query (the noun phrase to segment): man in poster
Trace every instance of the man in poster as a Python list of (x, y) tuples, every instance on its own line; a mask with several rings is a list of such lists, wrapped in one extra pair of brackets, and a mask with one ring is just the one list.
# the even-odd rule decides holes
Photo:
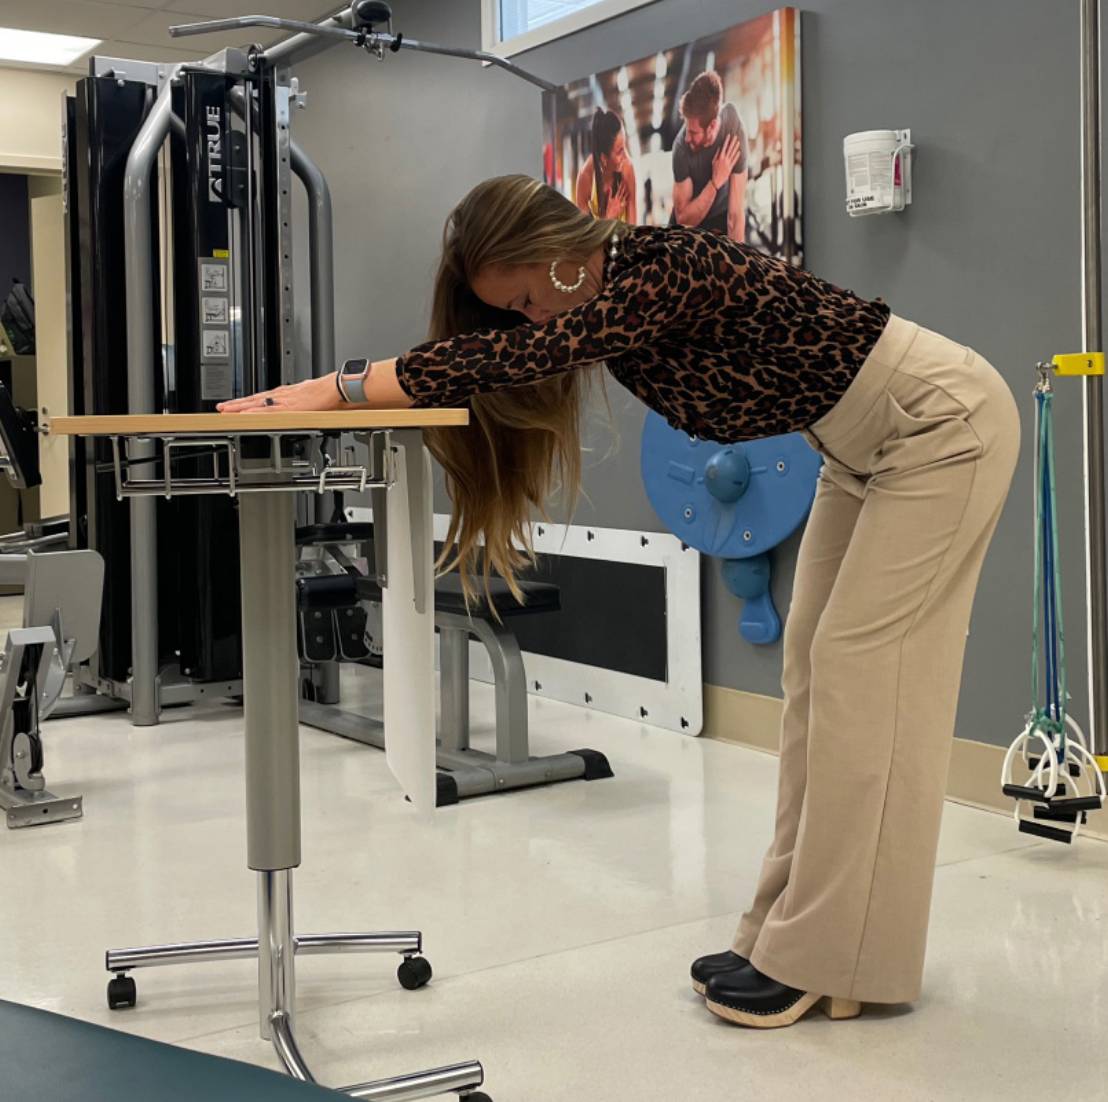
[(745, 203), (748, 145), (746, 133), (737, 110), (732, 103), (723, 103), (723, 84), (716, 71), (706, 71), (697, 76), (683, 96), (680, 105), (683, 125), (673, 144), (673, 219), (676, 224), (701, 228), (726, 235), (737, 241), (745, 240)]

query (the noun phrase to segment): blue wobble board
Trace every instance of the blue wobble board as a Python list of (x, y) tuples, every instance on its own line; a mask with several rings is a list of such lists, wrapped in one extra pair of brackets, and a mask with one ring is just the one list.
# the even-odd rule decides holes
[[(659, 414), (649, 412), (644, 425), (641, 458), (642, 477), (650, 503), (666, 527), (686, 543), (705, 554), (727, 559), (746, 558), (768, 551), (786, 539), (803, 522), (811, 508), (822, 459), (800, 432), (730, 445), (693, 438), (669, 425)], [(720, 500), (709, 488), (706, 470), (711, 462), (718, 469), (726, 451), (741, 453), (749, 467), (749, 481), (735, 501)], [(735, 463), (725, 463), (724, 475), (730, 475)]]

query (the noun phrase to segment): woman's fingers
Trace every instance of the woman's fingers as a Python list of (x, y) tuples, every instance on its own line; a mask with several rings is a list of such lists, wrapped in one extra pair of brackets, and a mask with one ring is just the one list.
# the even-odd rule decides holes
[(253, 395), (231, 400), (218, 404), (218, 412), (227, 414), (298, 410), (302, 411), (325, 410), (337, 408), (341, 405), (332, 375), (279, 387)]
[(279, 393), (275, 390), (260, 393), (226, 401), (218, 404), (217, 409), (221, 412), (238, 412), (244, 409), (252, 408), (260, 404), (265, 404), (267, 397), (276, 400)]
[(217, 407), (219, 413), (230, 414), (264, 411), (274, 409), (282, 408), (283, 404), (280, 399), (273, 398), (265, 399), (260, 397), (252, 396), (252, 397), (222, 404)]
[(283, 386), (266, 391), (221, 403), (217, 406), (218, 412), (225, 413), (257, 412), (276, 408), (284, 404), (289, 387)]

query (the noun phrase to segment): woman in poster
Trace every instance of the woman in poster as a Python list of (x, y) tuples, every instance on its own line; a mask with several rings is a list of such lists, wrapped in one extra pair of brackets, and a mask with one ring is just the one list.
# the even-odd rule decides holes
[(339, 408), (346, 402), (376, 408), (469, 406), (470, 427), (428, 431), (453, 503), (446, 558), (460, 569), (470, 592), (495, 570), (510, 582), (526, 564), (530, 523), (559, 485), (574, 493), (581, 474), (580, 414), (589, 367), (602, 361), (614, 377), (680, 430), (704, 439), (734, 441), (801, 431), (826, 459), (798, 557), (784, 644), (783, 711), (776, 833), (731, 949), (694, 962), (692, 981), (714, 1015), (750, 1027), (789, 1026), (818, 1003), (833, 1018), (855, 1017), (864, 1003), (907, 1003), (920, 992), (935, 861), (970, 612), (983, 560), (1005, 501), (1019, 451), (1020, 417), (1000, 374), (974, 351), (891, 314), (888, 308), (720, 234), (687, 228), (630, 227), (586, 214), (553, 188), (519, 175), (488, 181), (471, 191), (449, 217), (434, 293), (430, 341), (394, 359), (351, 361), (342, 372), (223, 404), (224, 412)]
[(598, 218), (607, 218), (631, 224), (637, 224), (636, 196), (637, 190), (634, 168), (627, 151), (626, 133), (622, 120), (616, 112), (598, 107), (594, 113), (591, 129), (591, 153), (582, 167), (576, 182), (576, 203), (580, 209)]

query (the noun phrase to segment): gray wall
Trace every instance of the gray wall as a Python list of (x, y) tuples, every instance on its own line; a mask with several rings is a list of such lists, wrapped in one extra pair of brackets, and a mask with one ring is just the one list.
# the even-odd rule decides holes
[(31, 283), (30, 233), (29, 226), (29, 204), (26, 175), (0, 173), (0, 302), (7, 298), (14, 277), (30, 287)]
[[(1077, 9), (1047, 0), (808, 0), (803, 27), (805, 237), (808, 267), (837, 283), (888, 300), (896, 312), (977, 348), (1006, 374), (1025, 414), (1024, 460), (984, 571), (968, 650), (958, 734), (996, 743), (1010, 740), (1027, 708), (1031, 585), (1029, 445), (1033, 364), (1044, 355), (1080, 348)], [(384, 357), (422, 339), (441, 224), (451, 205), (478, 180), (507, 171), (540, 172), (540, 98), (528, 86), (474, 64), (405, 54), (380, 64), (339, 48), (304, 64), (299, 73), (310, 94), (310, 110), (296, 119), (297, 136), (329, 174), (337, 203), (338, 353)], [(693, 39), (768, 10), (756, 0), (664, 0), (520, 58), (538, 74), (560, 83)], [(901, 216), (852, 221), (843, 211), (841, 137), (854, 130), (910, 125), (918, 146), (914, 206)], [(637, 466), (642, 407), (612, 384), (611, 397), (621, 444), (603, 463), (610, 441), (598, 415), (580, 519), (615, 527), (659, 528), (640, 487)], [(1079, 383), (1063, 383), (1058, 397), (1061, 482), (1074, 713), (1086, 717)], [(709, 683), (778, 695), (781, 649), (751, 647), (737, 635), (738, 606), (707, 559), (704, 606), (705, 678)], [(395, 4), (397, 27), (410, 36), (477, 45), (480, 0), (403, 0)], [(778, 555), (776, 594), (782, 611), (787, 607), (796, 540)]]

